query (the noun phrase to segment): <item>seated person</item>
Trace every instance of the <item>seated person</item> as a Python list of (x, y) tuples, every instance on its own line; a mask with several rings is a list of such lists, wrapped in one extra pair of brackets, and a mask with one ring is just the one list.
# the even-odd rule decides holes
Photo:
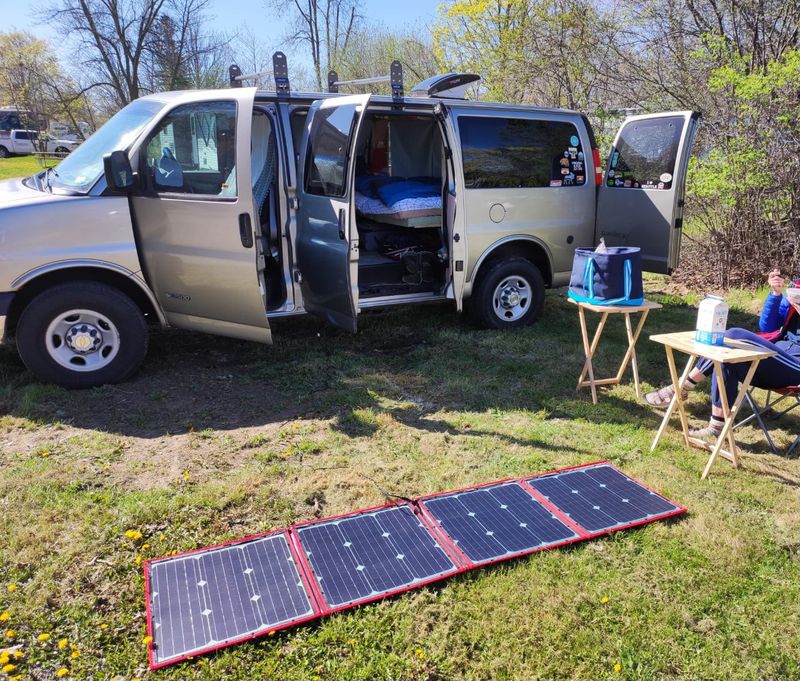
[[(760, 362), (752, 378), (751, 385), (767, 390), (800, 385), (800, 338), (796, 335), (800, 324), (800, 304), (791, 302), (783, 293), (786, 281), (777, 269), (768, 275), (768, 283), (771, 289), (764, 303), (759, 324), (762, 336), (740, 328), (728, 329), (725, 337), (742, 341), (774, 351), (779, 353)], [(712, 415), (707, 427), (690, 431), (690, 435), (697, 437), (717, 437), (723, 429), (724, 418), (719, 389), (711, 360), (701, 359), (685, 381), (682, 393), (684, 400), (693, 388), (708, 375), (712, 375), (711, 395), (712, 399)], [(738, 383), (743, 381), (749, 368), (749, 363), (727, 364), (722, 365), (723, 381), (728, 403), (731, 407), (738, 392)], [(674, 394), (674, 387), (669, 385), (647, 394), (645, 398), (650, 405), (661, 408), (667, 408)]]

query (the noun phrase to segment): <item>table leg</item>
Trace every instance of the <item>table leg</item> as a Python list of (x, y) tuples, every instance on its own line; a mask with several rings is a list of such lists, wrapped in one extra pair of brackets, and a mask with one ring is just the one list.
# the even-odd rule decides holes
[(586, 359), (577, 384), (576, 390), (580, 388), (588, 371), (593, 403), (597, 405), (597, 395), (592, 362), (592, 358), (596, 349), (608, 316), (607, 312), (603, 313), (591, 343), (589, 343), (585, 314), (583, 307), (579, 306), (579, 318), (580, 322), (585, 355)]
[[(756, 369), (761, 360), (756, 359), (751, 362), (750, 367), (740, 388), (733, 406), (726, 410), (727, 402), (727, 397), (724, 390), (724, 384), (721, 379), (721, 367), (717, 375), (718, 387), (720, 392), (723, 409), (727, 413), (723, 428), (714, 447), (701, 477), (703, 480), (707, 477), (714, 462), (721, 450), (724, 442), (730, 433), (732, 441), (732, 427), (741, 404), (748, 389)], [(738, 468), (738, 460), (736, 454), (735, 442), (731, 441), (731, 454), (734, 466)], [(715, 373), (718, 369), (716, 362), (714, 363)]]
[(624, 313), (625, 318), (626, 330), (629, 344), (625, 356), (624, 356), (616, 377), (616, 383), (620, 382), (630, 360), (631, 363), (637, 397), (641, 398), (641, 394), (638, 370), (638, 363), (635, 351), (635, 346), (650, 310), (646, 309), (642, 312), (635, 331), (632, 330), (632, 325), (630, 319), (630, 313)]
[(680, 398), (681, 388), (692, 369), (697, 358), (697, 355), (691, 355), (679, 380), (677, 377), (677, 372), (675, 365), (674, 356), (670, 347), (665, 345), (672, 380), (675, 393), (665, 414), (659, 429), (651, 446), (651, 451), (654, 451), (675, 409), (676, 405), (679, 407), (684, 435), (687, 446), (689, 445), (688, 438), (688, 424), (683, 407), (683, 402)]

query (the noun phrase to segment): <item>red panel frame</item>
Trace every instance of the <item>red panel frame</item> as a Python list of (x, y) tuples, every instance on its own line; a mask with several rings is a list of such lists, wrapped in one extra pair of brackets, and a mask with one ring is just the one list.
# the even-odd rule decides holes
[[(162, 662), (155, 662), (152, 641), (148, 651), (149, 667), (153, 670), (170, 665), (246, 641), (268, 635), (280, 630), (306, 623), (326, 615), (364, 605), (443, 580), (467, 571), (594, 538), (683, 514), (688, 510), (622, 471), (606, 459), (517, 478), (509, 478), (416, 498), (408, 502), (393, 502), (319, 519), (300, 522), (286, 528), (253, 535), (159, 558), (146, 560), (144, 564), (144, 582), (147, 636), (152, 636), (152, 615), (149, 596), (149, 568), (152, 563), (265, 538), (274, 535), (283, 534), (307, 591), (313, 612), (308, 616), (279, 625), (271, 629), (238, 638)], [(325, 601), (310, 564), (305, 555), (297, 529), (306, 526), (401, 506), (409, 507), (453, 562), (455, 569), (447, 573), (353, 603), (330, 608)], [(564, 541), (474, 564), (453, 542), (449, 536), (425, 507), (423, 501), (447, 495), (489, 487), (516, 481), (541, 504), (577, 533), (576, 537)], [(590, 532), (564, 515), (559, 508), (547, 500), (526, 481), (534, 478), (545, 477), (577, 469), (597, 467), (603, 465), (609, 465), (635, 483), (660, 496), (677, 507), (674, 511), (596, 532)]]

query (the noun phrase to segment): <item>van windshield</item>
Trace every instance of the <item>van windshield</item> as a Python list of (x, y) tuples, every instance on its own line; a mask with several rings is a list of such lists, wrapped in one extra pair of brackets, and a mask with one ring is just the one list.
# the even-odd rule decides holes
[(103, 172), (103, 155), (116, 150), (127, 150), (144, 128), (164, 106), (163, 102), (148, 100), (135, 100), (116, 114), (82, 144), (57, 165), (51, 179), (52, 186), (74, 192), (84, 193), (88, 192)]

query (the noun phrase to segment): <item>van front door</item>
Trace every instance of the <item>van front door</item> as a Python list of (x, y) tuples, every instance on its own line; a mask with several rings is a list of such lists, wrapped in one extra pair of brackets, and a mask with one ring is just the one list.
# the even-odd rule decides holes
[(636, 246), (641, 248), (643, 270), (668, 274), (677, 267), (679, 259), (684, 207), (686, 172), (699, 117), (698, 112), (684, 111), (630, 117), (626, 119), (617, 134), (608, 161), (604, 181), (597, 194), (596, 242), (602, 237), (607, 245)]
[(298, 194), (299, 203), (296, 246), (297, 262), (305, 307), (308, 312), (324, 317), (333, 325), (356, 332), (358, 307), (358, 236), (353, 219), (354, 146), (369, 99), (369, 94), (321, 100), (314, 103), (309, 112), (302, 147)]
[(144, 273), (169, 321), (176, 326), (263, 342), (271, 341), (265, 306), (264, 257), (261, 252), (260, 225), (253, 199), (251, 159), (251, 129), (255, 88), (222, 91), (213, 99), (205, 97), (178, 104), (168, 111), (147, 137), (139, 150), (138, 165), (143, 187), (132, 195), (131, 201)]

